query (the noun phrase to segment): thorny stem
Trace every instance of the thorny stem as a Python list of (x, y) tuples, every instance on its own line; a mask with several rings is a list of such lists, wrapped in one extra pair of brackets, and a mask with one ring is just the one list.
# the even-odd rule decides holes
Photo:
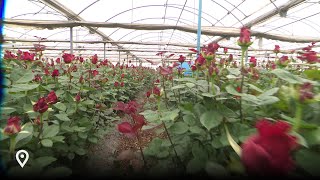
[(40, 135), (42, 134), (43, 128), (43, 115), (44, 114), (40, 113), (40, 128), (39, 133), (37, 138), (39, 143), (40, 143)]
[(12, 158), (14, 158), (14, 154), (16, 142), (15, 139), (16, 141), (16, 135), (11, 135), (10, 138), (10, 149), (9, 150), (10, 154), (10, 158), (14, 159)]
[[(247, 48), (243, 47), (242, 48), (241, 64), (241, 71), (240, 69), (241, 74), (241, 78), (240, 93), (244, 92), (243, 91), (244, 77), (244, 76), (243, 72), (245, 67), (244, 66), (244, 57), (245, 53), (247, 50)], [(242, 123), (244, 122), (243, 118), (242, 105), (242, 97), (240, 97), (240, 119)]]
[(165, 84), (164, 75), (162, 79), (162, 84), (164, 93), (165, 99), (166, 108), (168, 109), (168, 101), (165, 87)]

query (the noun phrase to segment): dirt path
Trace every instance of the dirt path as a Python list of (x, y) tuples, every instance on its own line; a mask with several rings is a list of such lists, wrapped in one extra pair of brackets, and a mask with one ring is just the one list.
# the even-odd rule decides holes
[[(134, 166), (136, 171), (142, 170), (143, 163), (142, 158), (136, 138), (129, 138), (118, 132), (115, 127), (114, 131), (108, 134), (96, 145), (92, 146), (89, 150), (87, 158), (85, 165), (88, 173), (93, 174), (98, 176), (103, 175), (125, 175), (126, 169), (128, 164)], [(140, 135), (142, 147), (145, 147), (151, 140), (157, 136), (155, 130), (162, 128), (162, 125), (154, 128), (146, 130), (141, 131)], [(145, 91), (141, 91), (137, 96), (135, 100), (143, 107), (144, 103), (145, 95)], [(123, 159), (124, 156), (131, 156), (133, 160), (128, 161)], [(138, 109), (139, 112), (143, 111), (143, 109)], [(165, 135), (160, 134), (161, 138)]]

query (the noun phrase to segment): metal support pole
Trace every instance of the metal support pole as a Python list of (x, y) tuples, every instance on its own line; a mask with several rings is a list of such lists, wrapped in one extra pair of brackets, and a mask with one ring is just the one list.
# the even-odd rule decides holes
[(120, 56), (120, 50), (119, 53), (119, 65), (121, 63)]
[(201, 18), (202, 14), (201, 16), (202, 10), (202, 0), (199, 0), (198, 16), (198, 22), (197, 37), (197, 49), (198, 53), (197, 56), (198, 57), (200, 53), (200, 46), (201, 30)]
[(70, 27), (70, 54), (73, 54), (73, 27)]
[(104, 43), (104, 61), (106, 58), (106, 43)]

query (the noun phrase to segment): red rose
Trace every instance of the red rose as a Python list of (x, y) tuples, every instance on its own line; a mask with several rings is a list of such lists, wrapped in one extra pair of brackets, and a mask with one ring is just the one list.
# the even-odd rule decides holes
[(58, 98), (55, 93), (56, 92), (52, 91), (47, 95), (46, 102), (49, 104), (54, 104), (58, 102)]
[(10, 117), (7, 121), (7, 124), (5, 128), (4, 129), (4, 134), (9, 135), (10, 135), (16, 134), (21, 131), (20, 120), (21, 119), (17, 116), (12, 116), (14, 117)]
[(33, 61), (34, 59), (35, 54), (32, 54), (28, 52), (23, 52), (21, 56), (21, 58), (22, 60)]
[(213, 54), (217, 51), (220, 46), (218, 43), (212, 43), (208, 44), (208, 45), (206, 49), (207, 53), (206, 51), (206, 54)]
[(200, 54), (197, 58), (195, 62), (196, 65), (198, 66), (202, 66), (205, 62), (206, 61), (204, 57)]
[(93, 77), (94, 77), (99, 74), (99, 71), (95, 70), (93, 70), (92, 73)]
[(37, 82), (41, 82), (42, 80), (41, 76), (38, 74), (36, 75), (35, 75), (33, 80)]
[(98, 62), (98, 57), (96, 53), (94, 56), (93, 55), (91, 61), (94, 65), (95, 64)]
[(50, 73), (47, 67), (46, 69), (45, 67), (44, 71), (46, 76), (50, 75)]
[(251, 45), (252, 44), (251, 40), (250, 42), (251, 34), (250, 30), (246, 27), (242, 27), (240, 33), (240, 37), (238, 41), (238, 45), (241, 46), (247, 46), (247, 47)]
[(231, 54), (229, 54), (228, 62), (229, 60), (231, 62), (233, 59), (233, 55)]
[(79, 83), (83, 84), (84, 83), (84, 79), (82, 75), (81, 75), (79, 79)]
[(121, 74), (121, 78), (124, 78), (125, 76), (125, 74)]
[(66, 64), (71, 63), (71, 62), (74, 58), (74, 55), (65, 53), (62, 57), (63, 57), (64, 61)]
[(48, 103), (47, 105), (45, 97), (43, 97), (39, 99), (33, 106), (33, 110), (36, 112), (38, 112), (42, 113), (46, 112), (48, 108)]
[(275, 47), (273, 51), (274, 53), (278, 54), (280, 51), (280, 46), (279, 45), (275, 45)]
[(82, 63), (84, 61), (83, 57), (79, 57), (79, 62)]
[(75, 97), (76, 102), (80, 102), (81, 98), (80, 93), (78, 93)]
[(56, 77), (59, 76), (59, 70), (58, 69), (54, 69), (51, 75), (52, 77)]
[(223, 51), (225, 54), (228, 53), (228, 48), (224, 47)]
[(156, 96), (160, 96), (160, 88), (159, 88), (156, 86), (154, 86), (153, 90), (153, 94), (158, 95)]
[(150, 90), (149, 92), (148, 90), (146, 93), (147, 98), (149, 98), (151, 94)]
[(61, 62), (60, 58), (57, 58), (56, 61), (57, 64), (61, 63)]
[(256, 127), (259, 133), (250, 137), (243, 143), (242, 148), (242, 152), (241, 159), (248, 172), (248, 173), (258, 175), (286, 175), (289, 171), (293, 170), (294, 166), (290, 153), (293, 149), (297, 147), (296, 137), (289, 135), (290, 126), (287, 122), (283, 121), (278, 121), (273, 124), (269, 121), (264, 119), (256, 122)]
[(252, 67), (256, 67), (257, 63), (257, 59), (253, 56), (251, 56), (249, 61), (249, 65)]
[(178, 60), (181, 64), (182, 63), (185, 61), (186, 57), (182, 55), (180, 55)]
[(120, 85), (122, 88), (124, 86), (124, 82), (121, 82)]
[(192, 71), (196, 71), (197, 69), (198, 68), (194, 65), (192, 65), (191, 68)]
[(119, 86), (119, 82), (115, 81), (117, 82), (114, 82), (114, 86), (117, 87)]

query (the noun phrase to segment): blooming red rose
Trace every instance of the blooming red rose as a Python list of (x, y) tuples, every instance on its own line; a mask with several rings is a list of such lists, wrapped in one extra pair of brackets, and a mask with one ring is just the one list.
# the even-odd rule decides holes
[(47, 95), (46, 102), (49, 104), (54, 104), (58, 102), (58, 98), (55, 93), (56, 92), (52, 91)]
[(21, 130), (20, 122), (20, 118), (17, 116), (12, 116), (14, 117), (10, 117), (7, 121), (7, 124), (5, 128), (4, 129), (4, 134), (9, 135), (11, 135), (19, 133)]
[(290, 154), (292, 150), (297, 147), (297, 138), (289, 134), (289, 131), (291, 127), (287, 122), (283, 121), (278, 121), (272, 124), (270, 121), (264, 119), (256, 122), (256, 127), (258, 131), (258, 134), (252, 136), (247, 139), (242, 145), (242, 152), (241, 159), (246, 169), (249, 174), (262, 175), (285, 175), (289, 173), (294, 168), (294, 164)]
[(200, 54), (195, 61), (195, 64), (198, 66), (202, 66), (205, 62), (206, 61), (204, 57), (203, 58), (202, 54)]
[(45, 97), (43, 97), (39, 99), (33, 106), (33, 110), (36, 112), (38, 112), (43, 113), (47, 111), (48, 107), (48, 105), (46, 101)]
[(38, 74), (36, 75), (35, 75), (33, 80), (37, 82), (41, 82), (42, 80), (41, 76)]
[(318, 58), (317, 53), (313, 51), (308, 51), (304, 53), (300, 56), (296, 56), (303, 61), (306, 60), (308, 63), (313, 64), (319, 62), (320, 62), (320, 58)]
[(59, 76), (59, 70), (58, 69), (54, 69), (51, 75), (52, 77), (56, 77)]
[(275, 47), (273, 51), (274, 53), (278, 54), (280, 51), (280, 46), (279, 45), (275, 45)]
[(185, 61), (186, 57), (182, 55), (180, 55), (178, 60), (181, 64), (182, 63)]
[(124, 78), (125, 76), (125, 74), (121, 74), (121, 78)]
[(71, 63), (71, 62), (74, 58), (74, 55), (66, 53), (62, 56), (64, 60), (64, 61), (66, 64)]
[(220, 46), (218, 43), (209, 43), (207, 47), (205, 48), (206, 50), (206, 54), (213, 54), (217, 51)]
[(251, 34), (250, 30), (246, 27), (242, 27), (240, 33), (240, 37), (238, 41), (238, 45), (241, 46), (245, 46), (247, 47), (251, 45), (252, 44), (251, 40), (250, 42)]
[(115, 81), (117, 82), (114, 82), (114, 86), (117, 87), (119, 86), (119, 82)]
[(48, 69), (49, 68), (44, 68), (44, 71), (46, 76), (50, 75), (50, 73)]
[(124, 86), (124, 82), (121, 82), (120, 85), (122, 88)]
[(18, 57), (16, 56), (10, 51), (6, 50), (4, 55), (4, 59), (15, 59)]
[(93, 70), (92, 73), (93, 77), (94, 77), (99, 74), (99, 71), (95, 70)]
[(98, 60), (98, 57), (96, 53), (93, 57), (92, 55), (91, 61), (93, 64), (97, 64)]
[(24, 60), (29, 61), (33, 61), (34, 59), (35, 54), (33, 52), (32, 54), (28, 52), (23, 52), (21, 56), (21, 59)]
[(290, 61), (288, 57), (289, 56), (283, 56), (279, 59), (278, 64), (279, 65), (283, 67), (286, 67)]

